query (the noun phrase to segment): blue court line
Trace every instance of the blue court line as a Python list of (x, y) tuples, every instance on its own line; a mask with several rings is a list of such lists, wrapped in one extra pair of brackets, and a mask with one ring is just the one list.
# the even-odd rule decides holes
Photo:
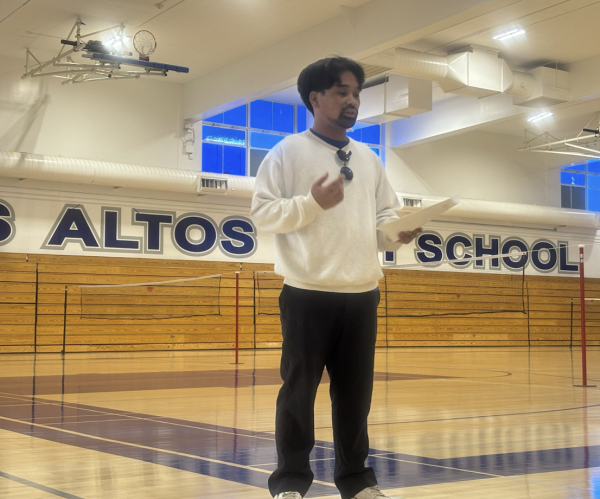
[[(18, 421), (0, 420), (0, 428), (39, 438), (161, 465), (254, 486), (266, 489), (268, 474), (257, 470), (271, 471), (275, 468), (274, 464), (277, 460), (273, 434), (103, 408), (41, 399), (29, 400), (29, 404), (0, 407), (0, 415)], [(371, 449), (366, 465), (374, 467), (381, 488), (399, 488), (549, 472), (600, 467), (600, 446), (579, 447), (440, 459), (431, 458)], [(333, 443), (318, 440), (311, 456), (315, 480), (333, 484), (334, 459)], [(314, 484), (308, 497), (335, 494), (336, 488), (322, 484)], [(31, 423), (48, 425), (44, 428)], [(149, 450), (137, 446), (153, 447)], [(221, 461), (216, 463), (206, 459)]]
[(0, 471), (0, 477), (2, 477), (33, 488), (67, 499), (83, 499), (82, 497), (71, 494), (49, 487), (43, 485), (8, 473)]

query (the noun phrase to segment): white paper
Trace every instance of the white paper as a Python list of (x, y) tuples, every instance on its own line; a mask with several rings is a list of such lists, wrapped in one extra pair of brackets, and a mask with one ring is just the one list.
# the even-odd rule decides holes
[(423, 226), (435, 219), (448, 210), (459, 203), (461, 199), (455, 196), (435, 204), (429, 207), (420, 209), (414, 212), (404, 216), (398, 220), (377, 227), (377, 229), (387, 234), (391, 240), (396, 241), (400, 232), (407, 231), (411, 231)]

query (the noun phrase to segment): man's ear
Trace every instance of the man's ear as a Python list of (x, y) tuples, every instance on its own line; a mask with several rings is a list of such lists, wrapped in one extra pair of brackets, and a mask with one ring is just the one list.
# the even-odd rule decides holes
[(318, 92), (314, 91), (312, 92), (311, 92), (309, 96), (309, 100), (313, 107), (313, 109), (316, 108), (320, 107), (318, 102), (318, 98), (317, 96)]

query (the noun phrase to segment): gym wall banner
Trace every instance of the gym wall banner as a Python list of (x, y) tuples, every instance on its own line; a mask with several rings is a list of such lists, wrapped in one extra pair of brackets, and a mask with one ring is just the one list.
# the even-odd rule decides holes
[[(177, 259), (194, 259), (274, 263), (275, 255), (272, 235), (258, 232), (249, 216), (234, 213), (241, 211), (240, 207), (231, 207), (224, 211), (222, 205), (215, 208), (203, 204), (203, 210), (190, 210), (190, 203), (168, 203), (172, 209), (166, 209), (151, 205), (148, 201), (133, 206), (110, 199), (97, 199), (78, 202), (77, 194), (69, 194), (57, 199), (50, 197), (31, 199), (20, 197), (0, 199), (0, 251), (19, 253), (46, 253), (76, 255), (105, 255)], [(396, 252), (384, 252), (381, 258), (383, 266), (422, 263), (433, 263), (460, 258), (492, 257), (484, 263), (459, 262), (451, 269), (481, 272), (503, 269), (519, 272), (525, 267), (526, 274), (578, 275), (576, 244), (557, 234), (552, 237), (537, 238), (516, 231), (507, 235), (495, 235), (491, 226), (483, 233), (449, 232), (426, 230), (410, 245), (404, 246)], [(594, 263), (596, 257), (588, 266), (587, 275), (600, 277), (600, 271)], [(515, 251), (531, 252), (528, 256), (492, 258)]]

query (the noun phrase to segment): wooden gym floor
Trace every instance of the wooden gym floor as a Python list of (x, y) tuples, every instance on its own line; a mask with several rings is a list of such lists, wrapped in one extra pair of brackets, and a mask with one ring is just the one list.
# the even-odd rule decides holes
[[(276, 461), (273, 434), (275, 400), (280, 382), (278, 374), (279, 350), (241, 351), (239, 366), (232, 365), (234, 354), (230, 351), (147, 352), (47, 354), (7, 354), (0, 356), (0, 498), (269, 498), (266, 480)], [(393, 348), (377, 350), (374, 397), (370, 419), (371, 453), (368, 464), (375, 467), (382, 490), (410, 499), (474, 498), (600, 498), (600, 388), (574, 388), (580, 381), (580, 350), (576, 348), (509, 348)], [(333, 455), (327, 380), (322, 381), (315, 408), (317, 443), (312, 457), (316, 478), (308, 497), (340, 497), (332, 483)], [(589, 382), (600, 384), (600, 348), (588, 351)]]

